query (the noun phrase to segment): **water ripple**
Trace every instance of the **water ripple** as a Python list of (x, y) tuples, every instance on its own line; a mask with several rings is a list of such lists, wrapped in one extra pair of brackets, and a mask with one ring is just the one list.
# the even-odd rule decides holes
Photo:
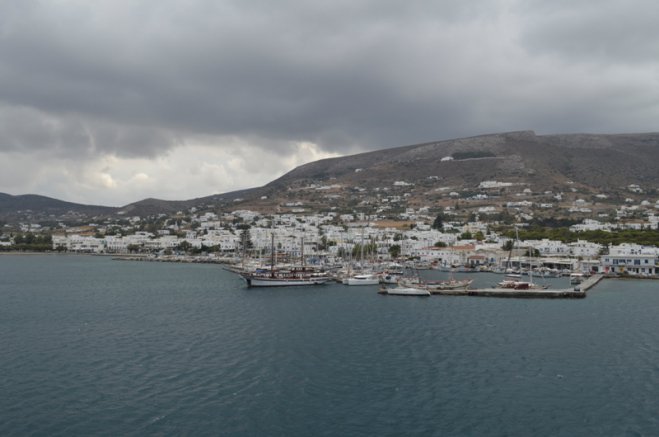
[(311, 289), (249, 290), (234, 276), (214, 266), (114, 262), (102, 257), (2, 257), (0, 264), (0, 390), (0, 435), (392, 435), (654, 435), (659, 427), (659, 334), (654, 323), (659, 304), (656, 282), (604, 282), (583, 301), (510, 300), (439, 297), (421, 299), (380, 296), (369, 288), (355, 290), (337, 285)]

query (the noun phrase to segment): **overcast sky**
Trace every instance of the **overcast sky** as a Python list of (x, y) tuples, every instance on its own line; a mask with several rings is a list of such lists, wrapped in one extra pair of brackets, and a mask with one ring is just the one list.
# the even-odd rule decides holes
[(76, 202), (119, 206), (148, 197), (181, 200), (262, 185), (299, 165), (316, 159), (414, 143), (505, 131), (533, 129), (539, 134), (587, 132), (602, 133), (659, 131), (659, 3), (655, 0), (436, 0), (432, 1), (348, 0), (317, 1), (301, 0), (0, 0), (0, 192), (41, 194)]

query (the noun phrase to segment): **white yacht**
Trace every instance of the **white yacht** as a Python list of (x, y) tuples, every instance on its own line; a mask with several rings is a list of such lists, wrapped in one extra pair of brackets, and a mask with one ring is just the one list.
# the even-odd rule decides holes
[(432, 294), (427, 290), (422, 288), (406, 286), (396, 286), (398, 287), (387, 288), (383, 288), (382, 294), (394, 295), (409, 296), (429, 296)]
[(350, 286), (371, 285), (379, 285), (379, 277), (374, 274), (358, 274), (360, 275), (355, 275), (348, 278), (343, 281), (343, 283)]

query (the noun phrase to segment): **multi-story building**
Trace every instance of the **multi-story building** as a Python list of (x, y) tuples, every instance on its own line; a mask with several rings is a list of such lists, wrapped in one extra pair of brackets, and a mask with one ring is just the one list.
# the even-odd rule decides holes
[(612, 246), (609, 250), (609, 254), (600, 256), (602, 271), (610, 273), (624, 273), (643, 276), (659, 274), (658, 255), (659, 248), (654, 247), (650, 247), (631, 244), (624, 244), (617, 246)]

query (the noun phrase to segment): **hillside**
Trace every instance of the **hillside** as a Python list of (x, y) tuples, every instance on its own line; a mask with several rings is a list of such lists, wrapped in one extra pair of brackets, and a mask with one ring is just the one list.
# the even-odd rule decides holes
[(659, 187), (659, 133), (604, 135), (586, 134), (536, 135), (532, 130), (479, 136), (384, 149), (350, 156), (321, 160), (303, 165), (262, 187), (182, 201), (147, 199), (119, 208), (79, 205), (35, 195), (18, 196), (0, 195), (0, 217), (13, 217), (20, 211), (45, 216), (72, 213), (90, 215), (102, 214), (139, 215), (171, 214), (192, 207), (221, 210), (248, 208), (266, 211), (289, 210), (295, 206), (304, 206), (308, 211), (332, 208), (347, 209), (357, 206), (377, 206), (383, 198), (399, 195), (411, 206), (427, 205), (434, 206), (446, 201), (450, 192), (462, 199), (473, 193), (496, 194), (498, 203), (518, 199), (521, 189), (483, 189), (482, 181), (497, 181), (508, 187), (521, 187), (534, 194), (576, 193), (573, 198), (604, 195), (612, 201), (621, 202), (628, 196), (641, 196), (629, 191), (630, 183), (642, 187), (642, 194), (655, 194)]
[[(438, 199), (437, 193), (446, 190), (469, 192), (477, 190), (483, 181), (497, 181), (526, 187), (535, 193), (575, 191), (587, 195), (605, 194), (615, 200), (628, 195), (629, 184), (637, 184), (651, 191), (659, 188), (659, 133), (608, 135), (574, 134), (570, 135), (536, 135), (532, 130), (464, 138), (381, 150), (350, 156), (316, 161), (299, 167), (254, 192), (252, 198), (265, 195), (280, 201), (297, 197), (305, 197), (305, 187), (323, 187), (328, 192), (339, 192), (337, 202), (345, 201), (346, 189), (351, 187), (360, 192), (383, 192), (402, 191), (394, 187), (407, 187), (405, 191), (411, 200), (422, 203)], [(499, 190), (499, 194), (505, 196), (507, 190)], [(306, 195), (310, 202), (314, 196)], [(299, 193), (291, 197), (291, 191)]]
[(45, 220), (70, 217), (72, 219), (81, 216), (89, 217), (98, 216), (106, 216), (115, 212), (116, 208), (92, 205), (85, 205), (63, 201), (44, 196), (30, 194), (13, 196), (5, 193), (0, 193), (0, 218), (8, 221), (22, 219)]
[[(383, 181), (407, 180), (412, 181), (435, 176), (449, 184), (477, 186), (483, 180), (507, 179), (545, 187), (568, 180), (598, 189), (615, 190), (633, 183), (656, 185), (659, 181), (659, 134), (607, 135), (554, 135), (538, 136), (529, 131), (481, 136), (388, 149), (351, 156), (318, 161), (300, 166), (267, 186), (280, 187), (307, 181), (326, 181), (331, 178), (359, 185), (381, 185)], [(455, 159), (442, 162), (442, 158), (450, 156)]]

